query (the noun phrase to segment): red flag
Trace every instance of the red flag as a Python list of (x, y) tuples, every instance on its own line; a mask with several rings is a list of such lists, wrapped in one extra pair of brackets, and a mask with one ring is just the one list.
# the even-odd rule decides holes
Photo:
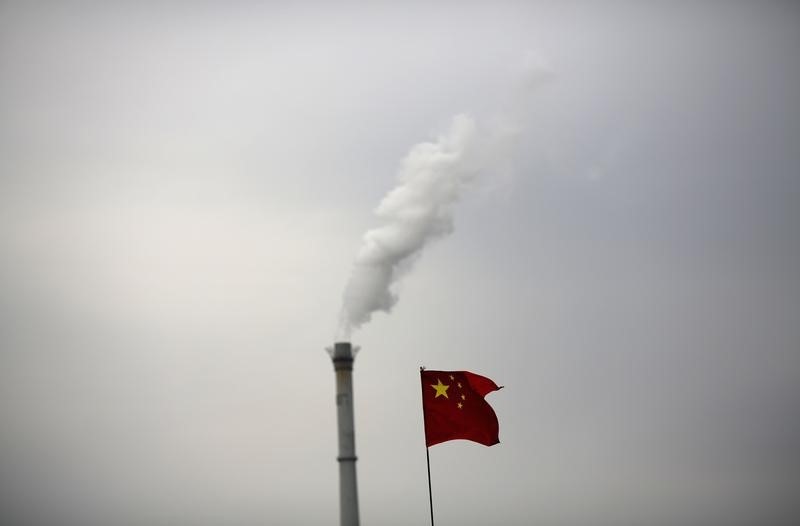
[(421, 370), (423, 409), (427, 447), (443, 442), (456, 439), (464, 439), (474, 441), (489, 446), (499, 443), (498, 434), (499, 427), (496, 415), (492, 408), (484, 399), (485, 395), (501, 388), (488, 378), (466, 371), (443, 371)]

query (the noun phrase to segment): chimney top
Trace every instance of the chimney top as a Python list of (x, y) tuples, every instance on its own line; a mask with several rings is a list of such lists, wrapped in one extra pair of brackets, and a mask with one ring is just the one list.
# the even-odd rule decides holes
[(361, 347), (354, 346), (349, 342), (336, 342), (333, 348), (327, 348), (333, 362), (335, 370), (344, 369), (352, 369), (352, 364), (356, 354)]

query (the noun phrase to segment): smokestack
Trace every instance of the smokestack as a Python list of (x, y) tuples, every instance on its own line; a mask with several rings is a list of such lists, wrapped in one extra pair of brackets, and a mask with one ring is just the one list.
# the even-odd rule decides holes
[(359, 519), (356, 474), (356, 463), (353, 400), (352, 371), (355, 354), (360, 348), (353, 348), (349, 342), (336, 342), (333, 349), (327, 349), (331, 356), (336, 374), (336, 393), (338, 436), (338, 455), (340, 482), (340, 526), (359, 526)]

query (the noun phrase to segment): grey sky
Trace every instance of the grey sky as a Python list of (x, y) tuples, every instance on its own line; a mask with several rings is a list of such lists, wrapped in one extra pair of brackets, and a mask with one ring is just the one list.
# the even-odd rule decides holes
[[(356, 427), (362, 524), (424, 524), (428, 519), (418, 367), (473, 370), (507, 387), (487, 397), (500, 417), (500, 446), (450, 442), (430, 449), (437, 518), (444, 524), (663, 525), (797, 524), (800, 480), (800, 235), (800, 10), (790, 2), (712, 3), (688, 6), (560, 3), (414, 3), (392, 6), (256, 3), (43, 3), (3, 2), (0, 16), (0, 511), (21, 524), (333, 524), (338, 516), (333, 369), (323, 347), (333, 344), (345, 284), (363, 232), (378, 225), (371, 213), (394, 183), (401, 160), (413, 146), (446, 130), (454, 114), (467, 113), (488, 127), (510, 117), (521, 126), (513, 148), (478, 180), (455, 210), (455, 233), (430, 245), (400, 285), (397, 307), (354, 333)], [(548, 68), (547, 82), (525, 86), (530, 66)]]

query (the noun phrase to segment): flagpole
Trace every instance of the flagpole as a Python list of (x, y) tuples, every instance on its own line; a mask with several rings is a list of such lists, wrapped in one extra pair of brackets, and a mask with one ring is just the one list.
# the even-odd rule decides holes
[(431, 481), (430, 470), (429, 448), (427, 446), (426, 448), (427, 470), (428, 478), (429, 500), (430, 508), (431, 526), (434, 526), (433, 506), (432, 499)]
[(429, 449), (427, 445), (427, 424), (424, 407), (424, 387), (422, 384), (422, 373), (425, 369), (425, 367), (421, 365), (420, 370), (421, 389), (422, 389), (423, 415), (424, 427), (426, 438), (426, 455), (427, 471), (429, 495), (431, 526), (434, 526), (434, 519), (432, 497), (432, 492), (430, 468), (430, 464)]

